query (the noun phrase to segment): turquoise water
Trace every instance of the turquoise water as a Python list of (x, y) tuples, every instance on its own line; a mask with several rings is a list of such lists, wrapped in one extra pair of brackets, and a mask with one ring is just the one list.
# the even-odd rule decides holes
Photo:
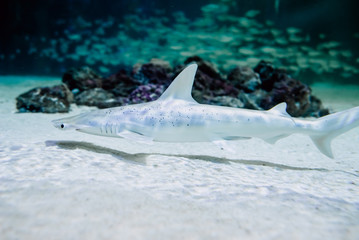
[[(111, 7), (95, 5), (96, 1), (79, 3), (78, 12), (72, 13), (68, 8), (74, 8), (73, 4), (55, 6), (49, 1), (48, 7), (34, 3), (39, 9), (46, 9), (49, 13), (54, 12), (53, 16), (39, 14), (43, 22), (30, 26), (20, 21), (34, 20), (22, 11), (17, 9), (19, 16), (24, 17), (13, 24), (26, 30), (22, 33), (17, 29), (13, 29), (16, 46), (10, 34), (4, 38), (0, 50), (0, 74), (41, 74), (61, 76), (63, 72), (72, 67), (89, 66), (105, 76), (115, 72), (122, 66), (130, 67), (134, 64), (149, 62), (153, 57), (168, 61), (173, 65), (181, 64), (188, 57), (197, 55), (213, 63), (224, 73), (237, 66), (249, 65), (253, 67), (261, 60), (272, 61), (274, 65), (285, 69), (296, 78), (307, 83), (322, 81), (357, 83), (359, 72), (359, 59), (357, 43), (359, 33), (354, 20), (353, 6), (347, 1), (317, 1), (316, 3), (302, 2), (297, 5), (281, 1), (249, 3), (245, 1), (219, 1), (215, 2), (205, 1), (181, 4), (171, 0), (168, 4), (155, 0), (152, 5), (140, 1), (126, 8), (119, 8), (120, 15), (114, 15)], [(95, 7), (100, 14), (91, 14), (84, 9)], [(331, 14), (344, 15), (335, 22)], [(56, 12), (59, 7), (65, 9), (61, 17)], [(119, 7), (123, 2), (119, 1), (115, 6)]]

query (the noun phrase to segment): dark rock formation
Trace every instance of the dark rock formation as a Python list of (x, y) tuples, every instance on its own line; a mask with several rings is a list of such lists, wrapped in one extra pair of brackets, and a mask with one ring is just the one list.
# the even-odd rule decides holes
[(208, 103), (215, 105), (224, 106), (239, 108), (244, 108), (245, 106), (245, 104), (238, 98), (231, 97), (225, 96), (218, 96), (209, 100)]
[(133, 85), (135, 84), (135, 80), (127, 73), (125, 69), (122, 69), (116, 73), (111, 75), (108, 77), (103, 79), (101, 87), (106, 90), (110, 90), (114, 89), (117, 85), (121, 84), (126, 85)]
[(316, 97), (312, 95), (310, 97), (310, 105), (308, 109), (304, 112), (302, 116), (307, 116), (318, 117), (316, 118), (323, 116), (330, 114), (330, 113), (329, 109), (323, 107), (321, 100)]
[(161, 62), (157, 60), (153, 60), (149, 63), (143, 64), (136, 64), (133, 68), (133, 77), (137, 80), (139, 84), (144, 85), (148, 84), (148, 83), (165, 85), (169, 85), (172, 79), (173, 75), (171, 72), (172, 70), (166, 63), (165, 61)]
[[(201, 102), (215, 97), (218, 96), (222, 96), (237, 97), (238, 93), (238, 89), (232, 85), (227, 82), (221, 75), (217, 69), (210, 63), (204, 60), (199, 57), (195, 56), (196, 57), (191, 57), (186, 60), (184, 64), (188, 64), (194, 62), (198, 63), (198, 70), (195, 77), (194, 85), (194, 89), (198, 90), (203, 93), (200, 99), (194, 98)], [(181, 69), (182, 70), (183, 66)]]
[(49, 87), (35, 88), (27, 92), (20, 95), (16, 98), (16, 106), (19, 112), (42, 112), (46, 113), (69, 112), (70, 108), (70, 103), (73, 102), (73, 96), (72, 92), (68, 89), (66, 85), (56, 85), (58, 86)]
[(238, 97), (243, 103), (244, 104), (244, 108), (256, 110), (267, 110), (269, 109), (265, 109), (260, 106), (260, 101), (261, 103), (262, 99), (266, 98), (268, 94), (267, 92), (261, 89), (259, 89), (254, 92), (250, 93), (246, 93), (245, 91), (240, 91), (240, 93), (238, 96)]
[(253, 92), (260, 87), (261, 83), (261, 81), (259, 77), (259, 74), (255, 72), (249, 67), (244, 66), (244, 67), (240, 66), (235, 68), (228, 74), (228, 79), (236, 88), (241, 89), (248, 93)]
[[(64, 74), (63, 81), (67, 86), (63, 85), (50, 88), (38, 88), (21, 95), (17, 99), (17, 107), (20, 112), (30, 111), (53, 112), (67, 112), (75, 92), (75, 103), (81, 105), (96, 106), (100, 108), (105, 108), (151, 101), (155, 100), (159, 97), (172, 81), (183, 69), (184, 65), (176, 66), (173, 70), (168, 62), (153, 58), (150, 63), (138, 64), (127, 70), (123, 69), (104, 79), (94, 71), (87, 67), (72, 69)], [(248, 67), (237, 67), (230, 72), (226, 78), (219, 72), (213, 64), (196, 56), (186, 59), (185, 64), (195, 62), (199, 65), (195, 78), (192, 95), (198, 102), (225, 106), (245, 108), (260, 110), (267, 110), (282, 102), (287, 102), (287, 111), (290, 115), (296, 117), (300, 116), (304, 117), (309, 116), (319, 117), (328, 114), (328, 110), (323, 108), (320, 100), (312, 95), (311, 89), (306, 85), (288, 75), (285, 70), (275, 68), (269, 62), (261, 61), (253, 70)]]
[(275, 69), (271, 63), (263, 61), (261, 61), (254, 69), (255, 72), (259, 74), (262, 84), (261, 83), (261, 88), (267, 91), (271, 91), (275, 82), (282, 80), (284, 77), (285, 79), (287, 75), (285, 71), (286, 70), (279, 69)]
[(138, 82), (127, 73), (126, 70), (123, 69), (121, 70), (115, 74), (111, 75), (107, 78), (103, 79), (103, 81), (102, 88), (113, 93), (116, 96), (127, 96), (138, 86)]
[(82, 91), (94, 88), (102, 87), (102, 77), (95, 72), (95, 71), (88, 67), (82, 67), (75, 69), (71, 69), (64, 74), (62, 80), (68, 87), (70, 90), (77, 89), (81, 92)]
[[(287, 102), (287, 111), (291, 116), (296, 117), (303, 116), (301, 117), (315, 116), (317, 117), (330, 112), (326, 109), (324, 109), (319, 99), (312, 96), (312, 92), (309, 86), (299, 81), (294, 79), (283, 70), (274, 68), (271, 64), (264, 61), (261, 61), (254, 69), (260, 76), (262, 83), (260, 87), (268, 93), (266, 94), (260, 94), (258, 99), (255, 101), (259, 107), (266, 110), (271, 108), (279, 103), (283, 102)], [(256, 91), (252, 94), (258, 95)]]
[(111, 93), (101, 88), (96, 88), (92, 89), (86, 90), (82, 92), (75, 96), (75, 101), (77, 105), (96, 106), (100, 106), (98, 105), (103, 104), (107, 101), (113, 101), (114, 95)]

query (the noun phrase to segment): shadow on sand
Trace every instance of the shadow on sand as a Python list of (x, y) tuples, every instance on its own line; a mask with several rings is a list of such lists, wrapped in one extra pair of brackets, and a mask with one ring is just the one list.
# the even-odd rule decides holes
[(230, 159), (228, 158), (219, 157), (204, 155), (173, 154), (153, 153), (137, 153), (133, 154), (93, 144), (88, 142), (78, 141), (59, 141), (49, 140), (45, 142), (46, 146), (58, 146), (59, 148), (71, 150), (76, 149), (80, 149), (96, 153), (107, 154), (111, 155), (121, 160), (139, 164), (146, 164), (146, 159), (148, 156), (155, 155), (177, 157), (181, 157), (193, 160), (198, 160), (207, 161), (215, 163), (222, 164), (238, 163), (247, 165), (262, 166), (274, 168), (281, 170), (313, 171), (329, 172), (329, 170), (322, 168), (313, 168), (297, 167), (280, 164), (259, 160)]

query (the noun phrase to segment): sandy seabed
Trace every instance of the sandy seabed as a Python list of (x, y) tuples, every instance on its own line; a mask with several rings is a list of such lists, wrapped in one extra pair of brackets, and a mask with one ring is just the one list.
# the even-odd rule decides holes
[[(121, 139), (94, 136), (72, 131), (60, 131), (51, 125), (51, 120), (91, 110), (87, 107), (72, 107), (72, 113), (66, 114), (16, 113), (14, 97), (33, 87), (58, 84), (61, 80), (54, 78), (0, 76), (0, 239), (307, 239), (359, 239), (359, 127), (336, 138), (331, 145), (336, 159), (329, 159), (318, 151), (307, 136), (293, 135), (271, 145), (257, 139), (230, 142), (236, 153), (226, 152), (209, 143), (182, 144), (158, 143), (152, 146), (143, 145)], [(359, 106), (359, 86), (332, 86), (318, 84), (313, 86), (314, 93), (320, 97), (326, 106), (336, 111)]]

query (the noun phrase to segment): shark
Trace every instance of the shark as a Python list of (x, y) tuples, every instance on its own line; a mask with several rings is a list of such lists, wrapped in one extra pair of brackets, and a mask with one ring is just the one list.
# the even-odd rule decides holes
[(201, 104), (194, 100), (191, 94), (198, 65), (194, 63), (189, 65), (178, 75), (164, 92), (157, 100), (150, 102), (116, 107), (91, 111), (70, 117), (55, 120), (51, 121), (55, 127), (62, 130), (68, 130), (72, 129), (84, 133), (103, 136), (125, 138), (139, 143), (152, 144), (156, 142), (212, 142), (224, 149), (228, 141), (253, 138), (259, 138), (274, 145), (278, 140), (293, 134), (304, 134), (309, 136), (321, 153), (330, 158), (334, 158), (330, 142), (336, 137), (354, 128), (359, 126), (359, 106), (315, 119), (292, 118), (286, 111), (287, 106), (285, 102), (279, 104), (268, 110), (256, 110)]

